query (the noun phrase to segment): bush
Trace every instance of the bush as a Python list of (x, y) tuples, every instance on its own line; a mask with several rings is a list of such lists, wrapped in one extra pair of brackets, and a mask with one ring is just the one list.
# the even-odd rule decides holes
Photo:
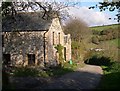
[(55, 45), (55, 49), (58, 51), (59, 55), (59, 60), (61, 65), (63, 65), (64, 58), (63, 57), (63, 52), (62, 51), (64, 47), (60, 44), (59, 43), (56, 47)]
[(66, 68), (63, 67), (59, 68), (51, 69), (45, 72), (50, 76), (55, 77), (63, 75), (70, 72), (74, 72), (74, 70), (70, 68)]
[(107, 38), (107, 36), (105, 35), (101, 35), (99, 39), (99, 41), (105, 41)]
[(85, 60), (85, 63), (93, 65), (106, 66), (110, 65), (110, 58), (102, 56), (103, 57), (97, 57), (99, 56), (95, 55), (93, 56), (89, 59)]
[(100, 35), (100, 31), (94, 30), (92, 30), (93, 35)]
[[(99, 86), (97, 88), (99, 88), (99, 89), (109, 89), (110, 90), (110, 89), (120, 89), (120, 77), (119, 77), (120, 76), (120, 63), (119, 62), (113, 62), (112, 65), (106, 67), (106, 69), (103, 69), (104, 73), (103, 77), (102, 78), (101, 82), (100, 82)], [(103, 68), (103, 67), (102, 68)]]
[(110, 66), (110, 70), (108, 71), (112, 72), (116, 73), (114, 72), (120, 72), (120, 62), (115, 62)]
[(35, 77), (54, 77), (66, 74), (67, 73), (75, 71), (74, 70), (74, 65), (71, 65), (68, 63), (62, 67), (58, 67), (45, 69), (43, 70), (39, 68), (37, 70), (37, 66), (36, 68), (27, 67), (23, 67), (15, 68), (15, 70), (13, 74), (13, 76), (20, 77), (24, 77), (28, 76)]
[(17, 67), (19, 68), (15, 68), (14, 75), (15, 76), (38, 76), (39, 72), (39, 71), (33, 68), (23, 67)]
[(102, 30), (100, 33), (100, 35), (107, 35), (108, 31), (107, 33), (107, 30)]
[(98, 36), (93, 36), (92, 39), (92, 43), (97, 44), (99, 44), (99, 40)]

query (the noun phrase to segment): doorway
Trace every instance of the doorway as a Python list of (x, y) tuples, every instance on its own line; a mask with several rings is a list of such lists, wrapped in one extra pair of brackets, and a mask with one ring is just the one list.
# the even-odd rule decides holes
[(64, 47), (64, 58), (66, 62), (66, 47)]

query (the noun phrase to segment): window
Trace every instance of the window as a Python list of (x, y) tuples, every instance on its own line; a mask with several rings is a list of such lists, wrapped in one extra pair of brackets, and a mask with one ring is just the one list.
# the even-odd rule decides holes
[(2, 47), (4, 47), (4, 35), (2, 35)]
[(64, 47), (64, 58), (66, 62), (66, 47)]
[(66, 45), (67, 41), (67, 36), (64, 36), (64, 42)]
[(28, 54), (28, 65), (35, 65), (35, 54)]
[(3, 54), (3, 64), (7, 65), (10, 64), (11, 60), (10, 58), (10, 54)]
[(54, 31), (53, 33), (53, 46), (54, 44)]
[(60, 43), (60, 33), (58, 33), (59, 39), (59, 45)]

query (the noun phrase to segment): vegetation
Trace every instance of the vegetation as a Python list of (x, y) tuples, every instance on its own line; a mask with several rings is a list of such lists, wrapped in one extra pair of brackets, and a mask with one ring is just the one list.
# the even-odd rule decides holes
[(119, 85), (120, 87), (120, 76), (119, 78), (120, 74), (120, 63), (118, 62), (113, 62), (112, 65), (108, 66), (102, 66), (104, 73), (104, 74), (101, 81), (99, 87), (98, 85), (98, 89), (120, 89)]
[[(93, 33), (92, 42), (93, 43), (97, 44), (103, 41), (106, 41), (120, 38), (119, 34), (118, 33), (120, 32), (119, 27), (118, 29), (119, 24), (115, 25), (113, 25), (115, 27), (111, 27), (112, 25), (107, 27), (108, 26), (100, 27), (92, 27), (91, 29)], [(100, 29), (102, 30), (99, 30)]]
[(59, 43), (56, 47), (55, 45), (55, 48), (59, 54), (59, 57), (60, 65), (63, 65), (64, 60), (63, 56), (63, 52), (62, 51), (64, 47), (60, 44)]
[[(97, 88), (110, 89), (114, 89), (119, 88), (120, 77), (119, 79), (120, 71), (120, 65), (118, 55), (119, 55), (118, 52), (115, 51), (118, 50), (119, 46), (117, 47), (113, 47), (117, 44), (116, 41), (111, 43), (111, 41), (117, 40), (119, 41), (120, 36), (117, 36), (119, 29), (118, 30), (119, 24), (107, 26), (101, 27), (100, 26), (98, 27), (91, 28), (93, 32), (93, 35), (92, 35), (91, 34), (86, 24), (82, 22), (77, 19), (78, 20), (73, 20), (68, 23), (65, 27), (65, 32), (70, 33), (72, 38), (72, 58), (75, 60), (85, 60), (86, 63), (90, 64), (99, 65), (103, 68), (104, 72), (104, 74), (102, 78), (102, 80), (99, 87)], [(76, 68), (77, 65), (76, 64), (70, 65), (69, 63), (65, 63), (62, 67), (52, 68), (51, 68), (47, 70), (41, 70), (27, 67), (17, 68), (13, 71), (13, 75), (16, 76), (40, 76), (44, 77), (55, 76), (59, 76), (64, 74), (68, 72), (73, 72)], [(43, 3), (34, 2), (28, 3), (22, 2), (19, 6), (24, 10), (29, 7), (36, 4), (37, 5), (40, 7), (40, 11), (42, 8), (44, 12), (42, 18), (46, 19), (47, 18), (51, 15), (53, 14), (53, 9), (52, 5), (46, 4), (48, 5), (44, 5)], [(10, 15), (15, 16), (17, 13), (14, 7), (15, 3), (9, 2), (3, 2), (2, 5), (2, 13), (4, 17), (8, 15)], [(110, 5), (109, 10), (114, 12), (115, 8), (119, 10), (120, 2), (103, 2), (99, 8), (100, 8), (101, 11), (107, 9), (108, 5), (109, 7)], [(95, 47), (102, 48), (105, 50), (103, 51), (99, 52), (93, 51), (95, 50), (90, 51), (87, 49), (91, 48), (89, 46), (90, 42), (87, 40), (87, 43), (85, 39), (91, 39), (92, 43), (93, 50)], [(60, 60), (63, 60), (62, 55), (62, 47), (61, 45), (57, 45), (56, 48), (58, 51)], [(120, 19), (120, 14), (117, 14), (118, 18), (118, 22)], [(60, 7), (58, 8), (55, 9), (61, 10)], [(93, 36), (92, 39), (90, 37)], [(108, 42), (109, 44), (105, 43)], [(56, 12), (58, 11), (56, 10), (55, 10)], [(114, 43), (116, 44), (111, 44)]]
[[(73, 19), (68, 22), (67, 23), (65, 27), (64, 25), (64, 32), (68, 34), (68, 33), (72, 35), (71, 36), (72, 40), (80, 42), (84, 39), (90, 36), (91, 32), (88, 27), (86, 23), (79, 19)], [(73, 32), (74, 32), (74, 33), (73, 34)]]
[(72, 59), (75, 63), (79, 63), (82, 64), (83, 62), (83, 58), (85, 54), (87, 44), (90, 42), (92, 32), (90, 31), (86, 23), (81, 20), (76, 18), (77, 19), (72, 19), (68, 22), (67, 23), (65, 27), (64, 25), (64, 32), (67, 34), (71, 34), (72, 43), (71, 47), (72, 45)]
[(73, 63), (73, 65), (69, 64), (71, 63), (65, 62), (67, 63), (64, 63), (63, 67), (57, 67), (45, 69), (42, 69), (38, 67), (33, 68), (31, 67), (26, 67), (28, 66), (24, 67), (18, 67), (12, 70), (15, 70), (13, 72), (13, 76), (21, 77), (28, 76), (37, 77), (35, 76), (42, 77), (55, 77), (63, 75), (70, 72), (74, 72), (77, 67), (77, 65)]
[[(119, 79), (120, 73), (120, 58), (119, 60), (120, 51), (119, 47), (120, 45), (119, 43), (120, 39), (118, 35), (119, 29), (119, 24), (112, 24), (114, 25), (103, 26), (93, 27), (89, 28), (91, 29), (93, 33), (92, 38), (92, 45), (91, 43), (93, 50), (88, 50), (85, 56), (85, 63), (94, 65), (98, 65), (102, 67), (103, 71), (103, 74), (102, 79), (100, 83), (97, 88), (98, 89), (120, 89), (120, 85), (119, 81), (120, 83), (120, 77)], [(95, 51), (96, 47), (98, 49), (104, 49), (101, 51)], [(90, 44), (89, 42), (88, 47)]]
[(110, 57), (106, 57), (103, 53), (104, 52), (90, 52), (93, 54), (89, 55), (91, 57), (87, 57), (89, 58), (84, 62), (88, 64), (101, 66), (103, 70), (103, 74), (102, 79), (100, 82), (100, 83), (97, 88), (98, 89), (120, 89), (120, 82), (119, 84), (120, 80), (120, 77), (119, 79), (120, 73), (120, 62), (116, 62), (116, 61), (111, 59)]
[[(92, 27), (89, 29), (91, 29), (93, 33), (92, 38), (92, 43), (97, 44), (95, 47), (104, 49), (103, 53), (104, 55), (102, 56), (106, 56), (111, 58), (111, 60), (118, 61), (119, 62), (120, 61), (118, 57), (119, 55), (120, 50), (119, 49), (120, 45), (119, 42), (120, 44), (119, 40), (120, 42), (120, 37), (118, 33), (119, 33), (119, 27), (118, 29), (119, 25), (120, 24), (112, 24), (114, 25), (103, 26), (99, 27), (101, 26), (96, 27)], [(101, 29), (103, 30), (100, 30)], [(93, 47), (94, 49), (94, 46)]]
[(110, 25), (106, 25), (100, 26), (90, 27), (90, 30), (96, 31), (100, 31), (105, 30), (112, 28), (118, 28), (120, 25), (120, 24), (114, 24)]

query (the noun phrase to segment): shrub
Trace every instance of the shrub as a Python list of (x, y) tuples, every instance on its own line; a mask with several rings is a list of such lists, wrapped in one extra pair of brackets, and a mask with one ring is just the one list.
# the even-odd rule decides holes
[(93, 36), (92, 39), (92, 43), (97, 44), (99, 44), (99, 40), (98, 36)]
[(105, 35), (101, 35), (99, 39), (99, 41), (105, 41), (107, 38), (107, 36)]
[[(120, 74), (120, 63), (118, 62), (114, 62), (109, 66), (107, 66), (107, 67), (103, 69), (104, 73), (104, 75), (103, 75), (100, 83), (98, 87), (96, 88), (103, 89), (110, 89), (108, 90), (113, 89), (120, 89), (120, 76), (119, 78)], [(102, 68), (103, 68), (103, 67), (102, 66)]]
[(85, 63), (93, 65), (97, 65), (102, 66), (102, 65), (106, 66), (110, 65), (110, 58), (104, 57), (105, 56), (99, 57), (96, 55), (95, 55), (93, 56), (89, 59), (85, 61)]
[(62, 51), (64, 47), (60, 44), (56, 46), (55, 45), (55, 50), (56, 48), (59, 54), (59, 60), (61, 65), (63, 65), (63, 62), (64, 60)]
[(33, 68), (23, 67), (17, 67), (19, 68), (15, 68), (14, 75), (15, 76), (38, 76), (39, 72), (39, 71)]
[(106, 35), (107, 34), (107, 30), (102, 30), (100, 33), (100, 35)]
[(93, 35), (100, 35), (100, 31), (94, 30), (92, 30)]
[(120, 62), (115, 62), (110, 66), (110, 70), (108, 71), (112, 72), (116, 73), (114, 72), (120, 72)]

